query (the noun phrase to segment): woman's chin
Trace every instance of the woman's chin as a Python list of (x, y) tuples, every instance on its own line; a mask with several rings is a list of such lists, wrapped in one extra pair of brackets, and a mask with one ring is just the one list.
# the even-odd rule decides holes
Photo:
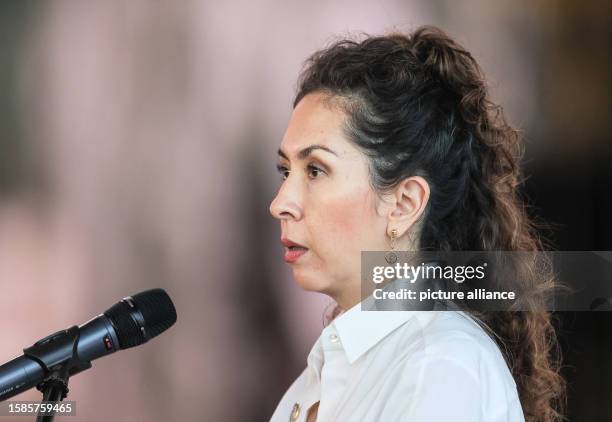
[(329, 288), (328, 283), (324, 282), (321, 277), (316, 277), (311, 274), (306, 275), (298, 271), (294, 271), (294, 279), (297, 285), (301, 288), (306, 291), (321, 292), (323, 293), (330, 289)]

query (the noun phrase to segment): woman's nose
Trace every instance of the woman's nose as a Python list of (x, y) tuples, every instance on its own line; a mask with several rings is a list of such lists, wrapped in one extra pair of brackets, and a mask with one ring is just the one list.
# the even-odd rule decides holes
[(296, 197), (296, 193), (291, 191), (288, 184), (283, 184), (276, 196), (270, 204), (269, 210), (272, 216), (280, 220), (283, 219), (292, 219), (299, 220), (302, 216), (302, 209)]

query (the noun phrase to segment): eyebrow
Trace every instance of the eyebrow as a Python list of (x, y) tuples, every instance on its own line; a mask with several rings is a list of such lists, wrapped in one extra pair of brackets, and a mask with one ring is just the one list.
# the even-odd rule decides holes
[[(329, 148), (323, 145), (318, 144), (314, 144), (307, 147), (299, 151), (297, 155), (298, 159), (302, 160), (309, 156), (314, 150), (320, 149), (328, 152), (334, 155), (338, 156), (338, 154)], [(288, 156), (279, 148), (278, 151), (278, 155), (288, 160), (289, 160)]]

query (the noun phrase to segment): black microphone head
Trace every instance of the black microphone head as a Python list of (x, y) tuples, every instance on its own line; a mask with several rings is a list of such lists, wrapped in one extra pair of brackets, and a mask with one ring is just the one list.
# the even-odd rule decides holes
[(125, 298), (107, 310), (104, 314), (111, 322), (115, 329), (121, 350), (139, 345), (160, 334), (172, 326), (177, 320), (176, 310), (168, 294), (163, 289), (155, 288)]
[(145, 328), (150, 338), (155, 337), (171, 327), (177, 321), (177, 314), (173, 303), (167, 293), (162, 288), (158, 288), (141, 292), (132, 296), (137, 308), (141, 311), (145, 322)]

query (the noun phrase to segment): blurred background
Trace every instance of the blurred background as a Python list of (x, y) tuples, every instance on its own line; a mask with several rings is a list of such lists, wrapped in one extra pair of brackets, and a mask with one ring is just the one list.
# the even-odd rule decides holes
[[(275, 169), (275, 156), (289, 117), (297, 77), (305, 57), (338, 37), (395, 30), (409, 31), (424, 23), (438, 25), (471, 50), (486, 72), (494, 98), (503, 105), (509, 119), (526, 138), (525, 189), (533, 216), (553, 224), (545, 234), (558, 250), (612, 250), (612, 15), (609, 2), (447, 0), (429, 1), (206, 1), (154, 2), (128, 1), (6, 1), (0, 3), (0, 346), (0, 363), (12, 358), (35, 341), (59, 329), (84, 322), (123, 297), (153, 287), (166, 288), (178, 309), (178, 324), (150, 343), (94, 362), (92, 369), (70, 380), (70, 399), (78, 401), (76, 421), (202, 421), (267, 421), (284, 391), (306, 364), (306, 356), (322, 328), (329, 298), (299, 290), (282, 258), (279, 227), (267, 211), (281, 180)], [(569, 382), (569, 417), (572, 422), (612, 420), (612, 313), (557, 313), (565, 359), (564, 374)], [(17, 398), (37, 401), (40, 394), (34, 389)]]

